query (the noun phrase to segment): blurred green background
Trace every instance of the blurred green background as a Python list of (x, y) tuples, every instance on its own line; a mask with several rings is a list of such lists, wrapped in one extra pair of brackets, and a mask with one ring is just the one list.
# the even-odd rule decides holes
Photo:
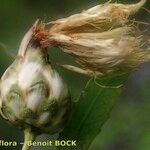
[[(121, 96), (117, 104), (114, 108), (111, 114), (110, 118), (104, 126), (102, 132), (96, 138), (91, 145), (90, 150), (150, 150), (150, 82), (150, 64), (147, 63), (143, 65), (136, 71), (132, 73), (127, 82), (124, 91)], [(66, 17), (72, 14), (96, 5), (100, 3), (106, 2), (106, 0), (39, 0), (0, 0), (0, 77), (13, 60), (10, 54), (15, 55), (17, 54), (17, 51), (22, 38), (27, 30), (34, 22), (38, 18), (39, 18), (45, 21), (51, 21), (59, 18)], [(78, 96), (89, 78), (64, 70), (60, 68), (56, 67), (57, 69), (66, 81), (67, 82), (73, 96)], [(8, 140), (12, 141), (15, 140), (19, 142), (23, 141), (23, 135), (22, 131), (15, 127), (8, 124), (4, 119), (0, 118), (0, 140)], [(56, 62), (63, 63), (74, 63), (71, 57), (63, 53), (58, 49), (52, 48), (54, 49), (49, 49), (50, 59), (54, 66)], [(136, 19), (139, 20), (148, 22), (150, 19), (150, 14), (143, 9), (136, 15)], [(144, 33), (148, 35), (150, 34), (150, 25), (143, 28)], [(139, 1), (133, 0), (118, 0), (118, 2), (127, 3), (133, 3)], [(8, 147), (0, 147), (0, 150), (11, 149), (21, 149), (21, 145), (16, 148)], [(47, 134), (38, 138), (50, 139), (50, 138)], [(145, 8), (150, 9), (150, 2), (146, 2)], [(43, 149), (39, 147), (35, 149)]]

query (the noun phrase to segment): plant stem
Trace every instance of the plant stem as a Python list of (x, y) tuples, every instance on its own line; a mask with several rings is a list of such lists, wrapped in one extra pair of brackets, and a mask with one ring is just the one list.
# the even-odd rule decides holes
[(26, 128), (24, 131), (24, 137), (25, 135), (24, 144), (22, 150), (28, 150), (32, 147), (27, 143), (30, 142), (32, 143), (35, 139), (36, 137), (36, 134), (30, 130), (32, 129), (30, 128)]

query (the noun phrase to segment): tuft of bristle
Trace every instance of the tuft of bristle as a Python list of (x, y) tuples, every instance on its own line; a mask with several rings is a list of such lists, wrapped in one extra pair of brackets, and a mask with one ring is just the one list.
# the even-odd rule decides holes
[(109, 3), (101, 4), (82, 12), (71, 16), (67, 18), (60, 19), (52, 22), (55, 25), (49, 30), (52, 32), (56, 33), (60, 32), (65, 34), (81, 32), (102, 32), (110, 29), (110, 28), (118, 26), (123, 24), (127, 22), (130, 15), (132, 15), (136, 12), (143, 6), (146, 1), (147, 0), (141, 0), (140, 2), (136, 4), (132, 4), (128, 5), (115, 3)]
[(56, 20), (51, 22), (53, 25), (49, 29), (45, 29), (48, 24), (43, 23), (37, 26), (34, 31), (33, 39), (38, 41), (42, 47), (46, 48), (47, 47), (56, 46), (61, 48), (63, 52), (67, 53), (72, 56), (81, 67), (81, 68), (74, 66), (67, 65), (63, 65), (62, 64), (63, 68), (91, 76), (98, 75), (103, 75), (122, 70), (134, 69), (142, 63), (150, 61), (150, 53), (149, 48), (143, 48), (143, 35), (137, 31), (137, 27), (133, 22), (129, 20), (129, 17), (138, 11), (144, 4), (147, 0), (141, 0), (138, 4), (126, 4), (110, 3), (110, 2), (96, 6), (80, 13), (71, 16), (66, 18)]

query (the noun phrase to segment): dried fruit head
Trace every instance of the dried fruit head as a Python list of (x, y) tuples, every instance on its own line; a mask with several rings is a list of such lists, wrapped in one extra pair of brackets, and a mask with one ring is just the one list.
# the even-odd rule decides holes
[(137, 29), (136, 25), (130, 21), (129, 17), (138, 11), (144, 4), (147, 0), (142, 0), (138, 3), (129, 5), (127, 4), (110, 3), (110, 2), (96, 6), (80, 13), (71, 16), (66, 18), (61, 19), (51, 22), (53, 24), (48, 31), (45, 27), (47, 24), (39, 25), (37, 29), (35, 36), (40, 42), (44, 46), (56, 46), (61, 48), (63, 52), (67, 53), (72, 56), (75, 60), (80, 66), (80, 68), (75, 66), (67, 65), (60, 65), (64, 68), (80, 73), (90, 76), (103, 76), (109, 74), (132, 70), (138, 67), (142, 63), (150, 61), (150, 54), (149, 47), (142, 46), (145, 42), (144, 37)]

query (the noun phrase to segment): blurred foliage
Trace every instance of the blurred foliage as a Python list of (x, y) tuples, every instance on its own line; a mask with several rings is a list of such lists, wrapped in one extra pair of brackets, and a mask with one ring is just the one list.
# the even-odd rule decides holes
[[(71, 117), (68, 123), (64, 129), (62, 133), (60, 133), (60, 140), (63, 139), (70, 140), (68, 139), (76, 140), (77, 142), (77, 146), (81, 148), (83, 150), (87, 150), (93, 141), (96, 136), (101, 132), (101, 129), (103, 125), (107, 120), (113, 107), (116, 103), (119, 97), (122, 90), (122, 84), (123, 86), (128, 77), (128, 73), (123, 74), (119, 75), (114, 75), (110, 77), (101, 78), (96, 81), (92, 79), (88, 82), (85, 89), (82, 93), (78, 100), (75, 104)], [(69, 147), (64, 147), (63, 150), (72, 150), (75, 148)], [(105, 84), (105, 87), (101, 86)]]
[[(114, 108), (110, 118), (104, 126), (102, 132), (97, 137), (92, 144), (90, 150), (149, 150), (150, 146), (150, 122), (149, 118), (150, 102), (150, 64), (145, 64), (137, 71), (132, 74), (129, 79), (127, 83), (124, 91), (118, 103)], [(14, 59), (8, 54), (8, 50), (11, 53), (16, 54), (21, 40), (24, 34), (37, 18), (39, 18), (48, 22), (49, 21), (68, 16), (72, 14), (88, 8), (100, 3), (106, 2), (106, 0), (63, 0), (20, 0), (0, 0), (0, 44), (0, 60), (0, 77), (6, 69), (11, 63)], [(88, 79), (83, 76), (62, 69), (57, 67), (58, 70), (68, 84), (68, 85), (71, 90), (72, 94), (76, 96), (80, 94), (81, 90), (83, 89)], [(23, 133), (17, 128), (10, 125), (0, 117), (0, 139), (23, 141)], [(50, 60), (54, 66), (56, 62), (62, 63), (66, 62), (70, 63), (74, 63), (72, 58), (67, 55), (62, 53), (60, 50), (54, 48), (49, 50), (50, 56)], [(144, 9), (140, 9), (142, 10), (136, 15), (136, 19), (142, 21), (149, 21), (150, 15)], [(118, 2), (131, 3), (138, 2), (138, 0), (118, 0)], [(144, 30), (146, 34), (150, 34), (150, 27), (148, 26)], [(148, 9), (150, 9), (150, 4), (148, 1), (145, 6)], [(3, 150), (8, 149), (12, 150), (12, 148), (4, 147), (3, 146)], [(21, 149), (21, 145), (14, 149)], [(6, 45), (5, 48), (2, 45)]]
[[(134, 99), (132, 95), (129, 95), (131, 96), (129, 102), (128, 100), (126, 95), (122, 95), (122, 97), (123, 101), (122, 101), (116, 105), (114, 111), (113, 109), (112, 115), (109, 120), (105, 125), (101, 133), (95, 140), (90, 150), (102, 149), (105, 150), (149, 150), (150, 146), (150, 130), (149, 125), (150, 127), (149, 113), (150, 107), (149, 103), (150, 97), (150, 84), (146, 84), (144, 85), (142, 89), (141, 89), (139, 94), (135, 93), (133, 94), (137, 94), (137, 97), (141, 95), (141, 101), (137, 101), (139, 100), (138, 98)], [(149, 83), (150, 83), (150, 79), (149, 78)]]

